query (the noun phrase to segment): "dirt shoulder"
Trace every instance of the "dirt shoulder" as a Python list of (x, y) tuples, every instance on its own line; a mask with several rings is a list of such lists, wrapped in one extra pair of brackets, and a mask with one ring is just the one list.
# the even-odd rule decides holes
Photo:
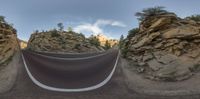
[(7, 66), (3, 67), (0, 71), (0, 94), (3, 93), (7, 92), (8, 91), (12, 88), (15, 83), (17, 76), (18, 71), (18, 67), (17, 66), (19, 65), (20, 53), (18, 50), (12, 58), (11, 62), (9, 62)]
[(147, 79), (144, 78), (140, 75), (135, 72), (133, 72), (134, 70), (134, 68), (129, 66), (127, 61), (124, 59), (121, 60), (122, 64), (123, 71), (124, 73), (126, 78), (127, 78), (126, 82), (128, 87), (132, 90), (138, 93), (148, 95), (156, 95), (169, 96), (186, 95), (193, 95), (200, 94), (200, 85), (199, 87), (200, 79), (200, 73), (195, 74), (193, 77), (187, 80), (182, 81), (178, 82), (164, 82), (154, 81)]

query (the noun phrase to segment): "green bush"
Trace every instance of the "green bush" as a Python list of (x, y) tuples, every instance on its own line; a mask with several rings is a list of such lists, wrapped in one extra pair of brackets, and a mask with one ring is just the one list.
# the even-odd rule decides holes
[(193, 15), (185, 18), (188, 19), (196, 21), (200, 21), (200, 15)]
[(6, 23), (5, 18), (4, 16), (0, 16), (0, 23)]
[(111, 48), (111, 45), (107, 39), (104, 46), (104, 50), (105, 49), (107, 50)]
[(59, 37), (60, 35), (56, 29), (53, 29), (55, 30), (50, 31), (51, 35), (51, 37)]
[(100, 46), (100, 42), (98, 38), (92, 35), (89, 39), (90, 44), (97, 46)]
[(80, 49), (81, 44), (75, 44), (74, 49)]
[(135, 34), (139, 32), (139, 28), (134, 28), (128, 31), (127, 39), (130, 39), (135, 36)]

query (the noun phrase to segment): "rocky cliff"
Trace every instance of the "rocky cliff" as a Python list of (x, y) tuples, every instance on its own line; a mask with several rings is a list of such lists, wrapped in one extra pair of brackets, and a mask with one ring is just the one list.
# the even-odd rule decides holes
[(6, 92), (11, 89), (14, 84), (17, 77), (18, 68), (17, 70), (17, 68), (19, 65), (20, 56), (17, 36), (16, 31), (12, 26), (8, 24), (4, 21), (5, 22), (0, 21), (0, 93), (2, 93)]
[(54, 30), (53, 30), (45, 32), (37, 33), (32, 34), (28, 42), (28, 49), (36, 51), (40, 51), (55, 52), (61, 52), (74, 53), (78, 53), (95, 52), (102, 51), (102, 48), (99, 46), (97, 46), (90, 44), (88, 39), (84, 37), (84, 35), (73, 32), (60, 31)]
[(96, 34), (96, 38), (98, 38), (100, 42), (101, 47), (102, 46), (105, 46), (106, 42), (107, 40), (108, 42), (111, 46), (112, 47), (118, 44), (119, 41), (115, 39), (111, 39), (106, 36), (102, 34), (98, 34), (97, 36)]
[(12, 58), (16, 51), (16, 49), (17, 51), (19, 47), (17, 46), (18, 44), (17, 36), (16, 34), (16, 30), (6, 23), (0, 23), (0, 65), (6, 65)]
[(197, 71), (200, 65), (200, 22), (196, 22), (192, 20), (186, 19), (182, 19), (178, 17), (174, 14), (164, 14), (150, 17), (146, 19), (141, 22), (139, 28), (139, 32), (135, 33), (134, 36), (126, 40), (126, 47), (127, 52), (126, 57), (132, 61), (132, 63), (138, 72), (142, 74), (144, 77), (155, 80), (159, 80), (176, 81), (187, 79), (193, 75), (195, 71)]

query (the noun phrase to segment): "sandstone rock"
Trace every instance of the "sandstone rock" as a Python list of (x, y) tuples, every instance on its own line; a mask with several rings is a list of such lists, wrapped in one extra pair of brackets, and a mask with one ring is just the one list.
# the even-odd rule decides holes
[(155, 38), (161, 34), (158, 32), (155, 33), (153, 33), (148, 36), (148, 34), (146, 37), (142, 38), (142, 40), (137, 43), (131, 47), (135, 48), (138, 48), (144, 45), (147, 45), (149, 43)]
[(168, 38), (166, 39), (173, 38), (184, 38), (188, 39), (186, 38), (191, 37), (195, 35), (199, 34), (199, 27), (190, 26), (186, 25), (188, 26), (182, 26), (175, 28), (171, 29), (167, 32), (163, 33), (162, 37), (163, 35), (163, 38)]
[(154, 59), (147, 62), (147, 63), (150, 69), (154, 70), (152, 71), (157, 71), (163, 67), (163, 65), (156, 60)]
[(18, 51), (18, 45), (17, 36), (15, 32), (17, 31), (9, 25), (5, 23), (0, 23), (0, 65), (5, 65), (3, 64), (8, 63), (14, 54), (17, 49)]
[(146, 54), (143, 56), (143, 62), (145, 62), (149, 60), (153, 59), (153, 55), (150, 53)]
[(47, 32), (35, 33), (31, 35), (31, 39), (30, 37), (27, 48), (31, 50), (38, 51), (56, 52), (60, 52), (77, 53), (87, 53), (94, 52), (103, 51), (103, 48), (100, 46), (96, 46), (89, 43), (89, 40), (82, 35), (77, 33), (71, 32), (67, 32), (63, 31), (62, 33), (58, 31), (49, 31)]
[(192, 76), (192, 71), (188, 68), (193, 68), (195, 65), (200, 63), (200, 43), (199, 45), (200, 39), (200, 26), (199, 22), (196, 22), (191, 20), (178, 18), (177, 16), (173, 14), (168, 14), (170, 15), (163, 15), (153, 16), (145, 20), (140, 23), (139, 32), (135, 34), (132, 38), (129, 38), (129, 41), (126, 42), (126, 46), (128, 51), (127, 57), (128, 57), (133, 60), (139, 64), (148, 64), (145, 68), (144, 74), (149, 78), (156, 80), (172, 80), (174, 81), (179, 80), (183, 80)]
[(179, 80), (183, 80), (186, 78), (184, 77), (188, 77), (190, 76), (187, 76), (191, 74), (191, 70), (190, 72), (189, 67), (193, 66), (193, 64), (191, 63), (184, 62), (184, 65), (182, 62), (184, 61), (174, 61), (170, 63), (165, 66), (156, 73), (156, 77), (157, 77), (164, 80), (174, 80), (172, 81)]

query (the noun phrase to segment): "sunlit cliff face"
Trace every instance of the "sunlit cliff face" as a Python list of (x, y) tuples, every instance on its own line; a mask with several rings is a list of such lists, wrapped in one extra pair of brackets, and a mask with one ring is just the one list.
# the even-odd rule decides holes
[(118, 44), (118, 40), (108, 38), (108, 37), (102, 34), (98, 34), (96, 37), (99, 39), (101, 46), (104, 46), (107, 40), (111, 45), (112, 46), (113, 46), (117, 44)]
[(25, 49), (27, 46), (27, 42), (25, 41), (20, 40), (19, 43), (20, 43), (20, 47), (21, 49)]

